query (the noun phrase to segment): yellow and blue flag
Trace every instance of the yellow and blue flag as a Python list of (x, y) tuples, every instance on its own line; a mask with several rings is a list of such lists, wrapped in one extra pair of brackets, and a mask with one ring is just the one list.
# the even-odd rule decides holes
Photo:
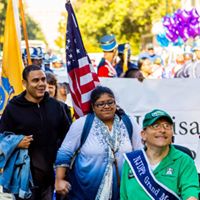
[(20, 34), (20, 30), (19, 13), (17, 0), (8, 0), (6, 16), (5, 28), (4, 37), (3, 50), (2, 71), (1, 77), (0, 94), (0, 113), (1, 115), (3, 111), (7, 102), (11, 96), (12, 95), (16, 95), (22, 92), (23, 91), (22, 78), (22, 72), (24, 67), (21, 54), (20, 44), (21, 38)]

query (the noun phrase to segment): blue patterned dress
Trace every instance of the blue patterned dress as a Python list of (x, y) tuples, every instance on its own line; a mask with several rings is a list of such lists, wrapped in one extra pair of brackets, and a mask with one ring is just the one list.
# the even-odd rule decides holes
[[(73, 169), (70, 174), (70, 182), (72, 186), (69, 196), (69, 200), (93, 200), (98, 199), (97, 194), (101, 185), (102, 186), (103, 181), (102, 181), (106, 174), (106, 170), (108, 167), (109, 163), (112, 163), (112, 190), (110, 193), (112, 197), (110, 199), (116, 200), (119, 199), (119, 189), (117, 185), (117, 180), (115, 166), (113, 162), (113, 158), (109, 154), (110, 151), (109, 138), (115, 143), (115, 156), (117, 160), (118, 164), (119, 172), (121, 174), (122, 165), (124, 160), (123, 153), (132, 151), (134, 149), (138, 149), (142, 147), (140, 133), (141, 129), (132, 117), (130, 117), (133, 127), (132, 143), (130, 140), (125, 124), (122, 122), (116, 114), (112, 129), (110, 132), (108, 129), (97, 117), (95, 117), (90, 131), (87, 138), (80, 151), (80, 152), (76, 158)], [(57, 154), (56, 166), (69, 166), (71, 158), (80, 145), (81, 134), (83, 129), (86, 118), (86, 116), (84, 116), (75, 121), (71, 126), (69, 131), (66, 136)], [(100, 199), (106, 199), (105, 197)]]

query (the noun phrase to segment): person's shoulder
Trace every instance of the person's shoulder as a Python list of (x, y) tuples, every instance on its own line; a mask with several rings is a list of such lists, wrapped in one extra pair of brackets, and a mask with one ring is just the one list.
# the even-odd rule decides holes
[(80, 123), (85, 123), (86, 119), (88, 115), (83, 115), (85, 116), (82, 116), (75, 120), (75, 122)]
[(60, 110), (61, 109), (65, 108), (64, 103), (63, 103), (60, 101), (54, 98), (49, 96), (47, 99), (46, 97), (42, 104), (46, 105), (47, 108), (56, 109)]
[(81, 128), (82, 129), (83, 128), (86, 121), (86, 119), (87, 115), (85, 115), (79, 118), (74, 121), (73, 122), (71, 126), (73, 128)]
[(50, 96), (46, 97), (45, 98), (45, 102), (49, 102), (57, 104), (61, 104), (58, 102), (60, 101)]
[(65, 108), (64, 109), (68, 115), (70, 112), (70, 117), (72, 117), (71, 113), (72, 115), (71, 111), (71, 107), (67, 105), (67, 104), (59, 100), (57, 100), (61, 107), (61, 108)]
[(171, 145), (170, 148), (170, 158), (171, 156), (173, 160), (182, 159), (185, 161), (191, 162), (192, 161), (193, 161), (192, 157), (190, 156), (188, 151), (190, 151), (189, 149), (185, 148), (182, 146), (181, 147), (183, 148), (176, 148), (176, 145)]
[(128, 164), (128, 161), (132, 160), (134, 158), (142, 155), (143, 154), (143, 150), (141, 149), (136, 149), (136, 150), (129, 152), (124, 153), (124, 157)]
[(70, 108), (70, 106), (69, 106), (65, 103), (62, 101), (55, 99), (59, 104), (65, 108), (71, 109)]
[(18, 95), (13, 96), (13, 98), (12, 99), (8, 101), (7, 107), (20, 105), (24, 105), (28, 103), (27, 102), (24, 96), (25, 96), (25, 91), (23, 92)]
[(59, 109), (63, 109), (67, 111), (71, 110), (70, 109), (68, 105), (63, 102), (52, 97), (49, 97), (47, 102), (49, 102), (47, 103), (51, 106), (53, 106)]

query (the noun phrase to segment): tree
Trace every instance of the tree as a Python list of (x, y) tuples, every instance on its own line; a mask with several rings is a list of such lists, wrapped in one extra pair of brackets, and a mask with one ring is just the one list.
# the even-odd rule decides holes
[[(46, 41), (44, 34), (42, 32), (40, 27), (38, 23), (36, 23), (27, 13), (26, 15), (26, 22), (28, 37), (29, 40), (43, 40), (45, 43)], [(23, 32), (22, 34), (22, 39), (24, 39)]]
[(66, 26), (67, 16), (67, 12), (63, 13), (65, 12), (61, 13), (61, 18), (58, 25), (58, 32), (59, 34), (55, 41), (54, 41), (57, 46), (61, 49), (65, 47), (65, 43), (66, 37), (65, 39)]
[[(46, 42), (45, 36), (44, 35), (41, 30), (40, 26), (27, 14), (26, 15), (26, 23), (28, 35), (28, 38), (34, 40), (39, 39), (37, 40), (42, 40)], [(5, 22), (6, 14), (7, 4), (7, 0), (1, 0), (0, 5), (0, 37), (0, 50), (4, 49), (3, 48), (3, 40), (4, 34)], [(23, 33), (22, 35), (22, 40), (23, 38)]]
[(86, 48), (88, 52), (94, 52), (101, 51), (98, 42), (101, 37), (106, 34), (111, 33), (115, 34), (117, 39), (119, 43), (129, 42), (131, 44), (132, 50), (134, 54), (138, 53), (141, 45), (141, 36), (151, 32), (152, 24), (155, 21), (161, 20), (161, 18), (167, 13), (165, 12), (171, 13), (176, 9), (177, 9), (180, 2), (173, 4), (174, 0), (159, 1), (161, 0), (147, 0), (149, 1), (139, 0), (135, 1), (131, 0), (114, 0), (84, 0), (77, 0), (74, 6), (76, 15), (79, 25), (83, 40)]

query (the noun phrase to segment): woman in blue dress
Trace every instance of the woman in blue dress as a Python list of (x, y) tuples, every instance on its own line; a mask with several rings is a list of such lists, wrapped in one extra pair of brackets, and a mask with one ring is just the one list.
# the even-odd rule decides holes
[[(81, 144), (80, 142), (83, 129), (87, 116), (81, 117), (72, 124), (57, 154), (56, 165), (56, 177), (55, 188), (57, 193), (64, 195), (68, 194), (68, 198), (71, 200), (115, 200), (119, 199), (119, 182), (123, 161), (123, 153), (132, 151), (134, 149), (142, 148), (140, 133), (141, 129), (132, 116), (129, 117), (132, 128), (132, 134), (130, 139), (126, 125), (119, 115), (114, 94), (109, 88), (101, 86), (97, 86), (91, 94), (91, 112), (94, 113), (94, 118), (91, 122), (91, 128), (85, 141), (76, 157), (74, 165), (72, 170), (68, 171), (72, 157)], [(66, 173), (68, 178), (65, 179)]]

